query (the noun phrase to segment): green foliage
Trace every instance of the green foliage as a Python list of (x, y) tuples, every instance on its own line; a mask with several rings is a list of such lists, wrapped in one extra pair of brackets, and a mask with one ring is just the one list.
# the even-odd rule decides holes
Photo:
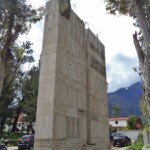
[(111, 126), (109, 126), (109, 133), (111, 133), (116, 132), (116, 128)]
[[(32, 7), (29, 3), (28, 5), (26, 0), (1, 0), (0, 3), (0, 24), (2, 32), (0, 32), (0, 48), (4, 46), (7, 40), (7, 37), (8, 31), (10, 32), (10, 30), (14, 32), (10, 33), (11, 36), (11, 40), (9, 44), (16, 41), (15, 40), (18, 38), (19, 34), (27, 33), (30, 30), (31, 26), (32, 23), (36, 23), (38, 21), (42, 19), (43, 15), (44, 12), (42, 7), (41, 7), (37, 9), (32, 8)], [(12, 45), (9, 45), (9, 46), (10, 47)]]
[(115, 117), (119, 117), (119, 116), (121, 112), (121, 108), (119, 106), (115, 105), (114, 105), (112, 109), (113, 116)]
[(150, 145), (146, 145), (146, 146), (143, 147), (145, 148), (150, 148)]
[(127, 124), (128, 129), (132, 130), (137, 129), (138, 129), (138, 125), (141, 125), (142, 128), (142, 122), (140, 118), (141, 117), (139, 117), (132, 115), (128, 117)]
[(145, 130), (145, 128), (149, 128), (149, 122), (147, 117), (142, 116), (141, 118), (140, 116), (142, 123), (142, 124), (144, 128)]
[(132, 17), (134, 18), (138, 17), (136, 15), (136, 10), (135, 8), (136, 2), (140, 4), (140, 5), (143, 9), (144, 11), (145, 9), (145, 16), (149, 15), (150, 12), (149, 7), (150, 9), (150, 4), (149, 0), (105, 0), (106, 4), (107, 2), (106, 9), (110, 14), (112, 14), (116, 15), (118, 13), (123, 15), (127, 15)]
[(143, 140), (143, 135), (141, 134), (139, 134), (137, 139), (135, 143), (134, 143), (125, 150), (142, 150), (143, 145), (144, 147)]
[[(24, 133), (16, 133), (18, 132), (14, 133), (8, 132), (4, 132), (2, 137), (2, 135), (0, 136), (0, 140), (1, 138), (0, 143), (4, 143), (8, 145), (9, 146), (17, 146), (18, 139), (24, 135), (26, 134)], [(7, 141), (8, 142), (5, 141), (6, 139)]]
[(116, 14), (117, 11), (122, 14), (127, 15), (129, 12), (133, 12), (134, 10), (132, 6), (132, 4), (130, 0), (117, 0), (119, 1), (113, 0), (106, 0), (107, 4), (106, 6), (106, 10), (110, 12), (108, 13), (115, 14)]
[(23, 46), (16, 45), (13, 47), (12, 52), (13, 59), (9, 59), (9, 63), (5, 71), (6, 74), (4, 80), (4, 84), (0, 98), (0, 132), (3, 132), (3, 127), (5, 122), (7, 118), (13, 118), (14, 112), (13, 114), (15, 108), (13, 102), (18, 99), (20, 87), (20, 83), (19, 81), (22, 77), (24, 73), (24, 72), (22, 69), (26, 63), (30, 63), (34, 61), (34, 59), (32, 55), (33, 52), (31, 48), (31, 43), (29, 42), (27, 42), (22, 45)]
[(8, 139), (16, 139), (21, 138), (19, 137), (24, 135), (24, 133), (14, 132), (16, 133), (8, 132), (4, 132), (3, 135), (0, 135), (0, 139), (1, 138), (5, 139), (3, 140)]
[(39, 76), (39, 68), (38, 66), (34, 66), (23, 76), (25, 77), (21, 78), (21, 95), (19, 103), (20, 107), (21, 106), (24, 113), (28, 115), (26, 116), (28, 117), (24, 118), (24, 121), (32, 123), (35, 122), (36, 114), (36, 110), (37, 98), (38, 92)]
[(34, 59), (32, 55), (33, 51), (31, 48), (32, 44), (28, 41), (22, 43), (18, 42), (18, 39), (20, 35), (28, 33), (31, 28), (31, 25), (36, 22), (41, 20), (44, 14), (44, 8), (42, 7), (35, 9), (29, 4), (28, 5), (27, 0), (1, 0), (0, 3), (0, 78), (1, 76), (0, 85), (0, 108), (1, 106), (0, 115), (0, 132), (4, 131), (3, 130), (3, 127), (5, 122), (8, 117), (12, 117), (13, 113), (12, 107), (16, 106), (12, 103), (17, 100), (19, 96), (20, 98), (20, 77), (21, 79), (24, 73), (22, 69), (23, 65), (26, 63), (31, 63), (35, 60)]
[[(18, 67), (20, 64), (20, 62), (31, 62), (33, 61), (33, 57), (26, 57), (22, 54), (28, 53), (29, 54), (33, 52), (30, 48), (29, 50), (30, 44), (29, 42), (28, 42), (21, 44), (17, 41), (20, 35), (28, 33), (31, 28), (31, 25), (42, 19), (44, 14), (44, 8), (42, 7), (35, 9), (31, 6), (33, 5), (28, 4), (27, 0), (1, 0), (0, 3), (0, 70), (1, 70), (0, 74), (1, 78), (0, 83), (0, 94), (1, 96), (3, 84), (6, 73), (6, 69), (10, 67), (14, 66)], [(11, 74), (16, 74), (16, 73), (15, 69)]]
[[(140, 109), (144, 116), (148, 118), (148, 116), (147, 103), (145, 97), (145, 95), (142, 95), (140, 99)], [(145, 91), (144, 89), (143, 91)]]

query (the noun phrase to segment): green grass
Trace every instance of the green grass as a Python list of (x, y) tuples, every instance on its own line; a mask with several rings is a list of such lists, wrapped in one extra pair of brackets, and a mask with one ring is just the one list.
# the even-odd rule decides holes
[(136, 141), (134, 142), (136, 143), (134, 143), (125, 150), (142, 150), (143, 145), (144, 147), (143, 140), (143, 135), (141, 134), (140, 133)]
[[(16, 132), (14, 133), (8, 132), (4, 132), (3, 135), (0, 136), (0, 143), (4, 143), (9, 145), (7, 146), (16, 146), (19, 139), (21, 137), (27, 133), (20, 133)], [(7, 140), (7, 143), (4, 141)]]
[(26, 133), (12, 132), (4, 132), (2, 136), (0, 138), (7, 139), (18, 139), (22, 136), (26, 134)]
[(136, 143), (132, 145), (125, 150), (142, 150), (143, 144), (144, 143)]
[(150, 145), (145, 145), (147, 146), (143, 146), (146, 148), (150, 148)]

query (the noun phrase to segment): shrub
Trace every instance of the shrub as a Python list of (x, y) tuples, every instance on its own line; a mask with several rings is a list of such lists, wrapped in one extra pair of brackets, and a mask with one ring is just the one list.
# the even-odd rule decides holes
[(127, 123), (127, 127), (131, 130), (138, 129), (142, 128), (142, 123), (141, 118), (133, 115), (130, 115), (128, 118)]
[(5, 143), (7, 145), (12, 146), (16, 146), (19, 138), (26, 134), (27, 133), (19, 133), (17, 132), (13, 133), (9, 132), (5, 132), (4, 131), (3, 136), (0, 137), (1, 139), (0, 138), (0, 143)]
[(144, 147), (143, 140), (143, 135), (141, 134), (139, 134), (137, 139), (134, 144), (133, 144), (126, 149), (127, 150), (142, 150), (143, 145)]
[(145, 145), (147, 146), (143, 146), (146, 148), (150, 148), (150, 145)]

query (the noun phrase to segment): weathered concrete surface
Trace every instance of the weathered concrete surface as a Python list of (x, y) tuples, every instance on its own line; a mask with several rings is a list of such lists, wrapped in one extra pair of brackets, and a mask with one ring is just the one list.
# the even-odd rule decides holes
[(108, 150), (109, 148), (108, 117), (107, 86), (106, 81), (105, 58), (104, 46), (90, 30), (85, 30), (85, 26), (82, 20), (71, 10), (68, 18), (60, 13), (60, 5), (63, 5), (57, 0), (52, 0), (47, 3), (46, 8), (45, 22), (44, 31), (43, 48), (41, 56), (41, 64), (37, 110), (36, 120), (35, 141), (34, 150)]

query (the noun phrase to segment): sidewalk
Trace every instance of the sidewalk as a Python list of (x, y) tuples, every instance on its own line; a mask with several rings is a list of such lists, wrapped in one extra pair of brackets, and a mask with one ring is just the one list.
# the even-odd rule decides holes
[(127, 147), (112, 147), (111, 150), (123, 150), (127, 149)]
[(7, 150), (18, 150), (18, 147), (16, 146), (12, 147), (8, 147)]

